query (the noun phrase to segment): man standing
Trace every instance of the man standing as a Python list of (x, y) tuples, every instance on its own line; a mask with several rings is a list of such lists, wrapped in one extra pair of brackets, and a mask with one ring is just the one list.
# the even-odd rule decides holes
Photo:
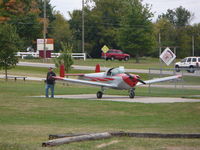
[(54, 89), (55, 79), (53, 77), (57, 75), (53, 72), (53, 68), (51, 67), (50, 66), (49, 71), (47, 74), (46, 81), (46, 85), (45, 90), (46, 98), (50, 97), (49, 96), (48, 91), (49, 91), (49, 87), (51, 91), (51, 98), (54, 98)]

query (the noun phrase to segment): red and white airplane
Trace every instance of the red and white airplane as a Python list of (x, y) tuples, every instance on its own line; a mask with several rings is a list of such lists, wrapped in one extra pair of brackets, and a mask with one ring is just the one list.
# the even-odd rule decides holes
[[(65, 66), (61, 65), (60, 70), (60, 77), (56, 76), (55, 79), (67, 82), (75, 83), (84, 84), (101, 87), (101, 90), (97, 92), (97, 98), (102, 98), (104, 92), (106, 88), (109, 88), (121, 90), (129, 90), (129, 96), (130, 98), (134, 98), (135, 94), (134, 89), (135, 91), (135, 87), (143, 84), (147, 84), (160, 82), (177, 79), (183, 76), (179, 75), (177, 75), (160, 78), (144, 81), (141, 80), (139, 75), (131, 74), (125, 72), (124, 67), (115, 68), (111, 68), (104, 72), (100, 72), (100, 68), (95, 70), (99, 70), (95, 72), (97, 73), (80, 74), (65, 74), (64, 71), (64, 67)], [(80, 78), (76, 79), (70, 78), (65, 78), (65, 76), (77, 76)]]

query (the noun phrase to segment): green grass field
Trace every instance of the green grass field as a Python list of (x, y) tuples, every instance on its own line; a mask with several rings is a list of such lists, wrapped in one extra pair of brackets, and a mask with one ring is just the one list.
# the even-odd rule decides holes
[[(74, 59), (74, 65), (92, 66), (95, 66), (96, 64), (100, 64), (100, 66), (111, 67), (116, 67), (123, 66), (128, 69), (142, 69), (157, 68), (161, 68), (159, 67), (166, 68), (174, 68), (173, 62), (171, 65), (167, 66), (163, 63), (160, 63), (159, 59), (157, 58), (146, 57), (142, 57), (140, 60), (140, 63), (136, 63), (134, 58), (132, 58), (128, 61), (121, 61), (117, 60), (111, 61), (107, 61), (104, 59), (86, 59), (86, 61), (85, 61), (82, 59)], [(44, 61), (43, 59), (20, 59), (20, 61), (35, 62), (39, 62), (43, 63)], [(45, 63), (54, 63), (53, 59), (49, 59), (45, 61)]]
[[(41, 147), (41, 143), (47, 140), (49, 134), (75, 133), (92, 132), (117, 131), (144, 132), (177, 133), (200, 133), (200, 103), (184, 103), (162, 104), (122, 103), (124, 102), (110, 102), (67, 99), (52, 99), (29, 97), (31, 96), (44, 95), (44, 83), (27, 81), (16, 81), (10, 80), (7, 82), (0, 80), (0, 150), (38, 150), (47, 149)], [(133, 150), (149, 150), (188, 149), (200, 149), (200, 139), (156, 139), (134, 138), (124, 138), (116, 138), (94, 141), (81, 142), (49, 148), (48, 149), (57, 150), (92, 150), (96, 149), (111, 150), (120, 150), (124, 149)], [(153, 93), (149, 94), (147, 88), (139, 88), (135, 91), (137, 95), (145, 95), (177, 97), (185, 95), (197, 95), (200, 91), (200, 90), (181, 90), (155, 88)], [(98, 88), (73, 85), (65, 85), (57, 83), (55, 94), (67, 94), (96, 93)], [(108, 90), (108, 94), (116, 94), (127, 95), (127, 91)], [(117, 142), (99, 149), (98, 146), (104, 143), (108, 143), (116, 140)], [(37, 75), (37, 71), (32, 71), (35, 72)]]

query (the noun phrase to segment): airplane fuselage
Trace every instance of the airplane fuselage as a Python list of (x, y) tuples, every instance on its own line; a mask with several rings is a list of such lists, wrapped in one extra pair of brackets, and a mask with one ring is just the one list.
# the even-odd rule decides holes
[(85, 75), (81, 77), (81, 79), (89, 81), (100, 82), (109, 84), (118, 86), (113, 89), (117, 89), (122, 90), (124, 89), (125, 90), (133, 88), (137, 83), (136, 79), (135, 81), (131, 80), (130, 79), (127, 75), (123, 74), (118, 74), (114, 76), (110, 75), (106, 75), (108, 74), (104, 72), (100, 73), (95, 73), (85, 74)]

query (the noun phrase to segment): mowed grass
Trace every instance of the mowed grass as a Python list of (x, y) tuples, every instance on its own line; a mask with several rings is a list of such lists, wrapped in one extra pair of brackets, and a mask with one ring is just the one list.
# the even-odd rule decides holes
[[(8, 71), (8, 75), (23, 76), (33, 77), (37, 77), (46, 78), (46, 74), (48, 70), (48, 68), (39, 67), (21, 66), (14, 66), (16, 67), (9, 70)], [(188, 76), (183, 76), (183, 81), (176, 82), (178, 83), (176, 84), (183, 85), (199, 85), (200, 81), (200, 76), (192, 76), (194, 77)], [(148, 80), (153, 78), (157, 78), (164, 77), (157, 74), (151, 74), (151, 75), (143, 73), (136, 73), (134, 74), (140, 75), (141, 79), (144, 80)], [(94, 73), (94, 70), (77, 70), (73, 69), (68, 72), (70, 73)], [(59, 74), (59, 68), (54, 69), (54, 71), (58, 76)], [(164, 82), (160, 84), (174, 84), (174, 82)], [(4, 70), (0, 70), (0, 74), (4, 74)], [(164, 76), (168, 76), (170, 75), (166, 75)], [(93, 64), (95, 63), (90, 63)], [(159, 84), (161, 83), (156, 83)]]
[[(5, 150), (35, 150), (46, 149), (41, 147), (41, 143), (47, 140), (49, 134), (76, 133), (114, 131), (147, 132), (174, 133), (200, 133), (200, 103), (184, 103), (162, 104), (150, 104), (134, 103), (112, 102), (68, 99), (51, 99), (31, 97), (30, 96), (44, 95), (44, 83), (27, 81), (19, 81), (15, 82), (11, 80), (7, 82), (0, 80), (0, 149)], [(139, 150), (152, 149), (200, 149), (200, 143), (199, 139), (156, 139), (134, 138), (114, 138), (110, 139), (75, 143), (49, 148), (47, 149), (57, 150), (84, 150), (103, 149), (108, 150), (135, 149)], [(56, 94), (63, 94), (96, 93), (98, 88), (73, 85), (65, 85), (57, 83), (56, 86)], [(173, 89), (163, 89), (164, 92), (159, 88), (160, 95), (166, 94), (169, 92), (173, 93)], [(118, 141), (114, 144), (108, 145), (101, 148), (97, 148), (100, 144), (113, 142), (111, 141)], [(145, 88), (139, 88), (136, 93), (139, 95), (146, 93)], [(179, 91), (183, 93), (193, 94), (199, 91), (186, 90), (187, 91)], [(117, 91), (117, 93), (123, 95), (128, 93), (125, 91)], [(108, 94), (116, 93), (114, 90), (109, 90)], [(176, 92), (173, 96), (177, 96)]]
[[(106, 61), (105, 59), (98, 58), (100, 59), (95, 59), (89, 58), (84, 61), (83, 59), (74, 59), (74, 65), (91, 66), (95, 66), (96, 64), (100, 64), (100, 66), (111, 67), (116, 67), (123, 66), (128, 69), (142, 69), (157, 68), (161, 68), (159, 67), (166, 68), (174, 68), (174, 64), (172, 63), (168, 66), (166, 66), (163, 62), (161, 63), (159, 59), (160, 58), (145, 57), (141, 57), (140, 59), (140, 63), (136, 63), (135, 59), (133, 58), (127, 61), (122, 61), (116, 60), (112, 61), (110, 60)], [(42, 63), (45, 61), (42, 59), (20, 59), (20, 61), (33, 62), (38, 62)], [(49, 59), (44, 62), (46, 63), (54, 63), (53, 59)], [(177, 60), (175, 61), (180, 61), (178, 60)]]

